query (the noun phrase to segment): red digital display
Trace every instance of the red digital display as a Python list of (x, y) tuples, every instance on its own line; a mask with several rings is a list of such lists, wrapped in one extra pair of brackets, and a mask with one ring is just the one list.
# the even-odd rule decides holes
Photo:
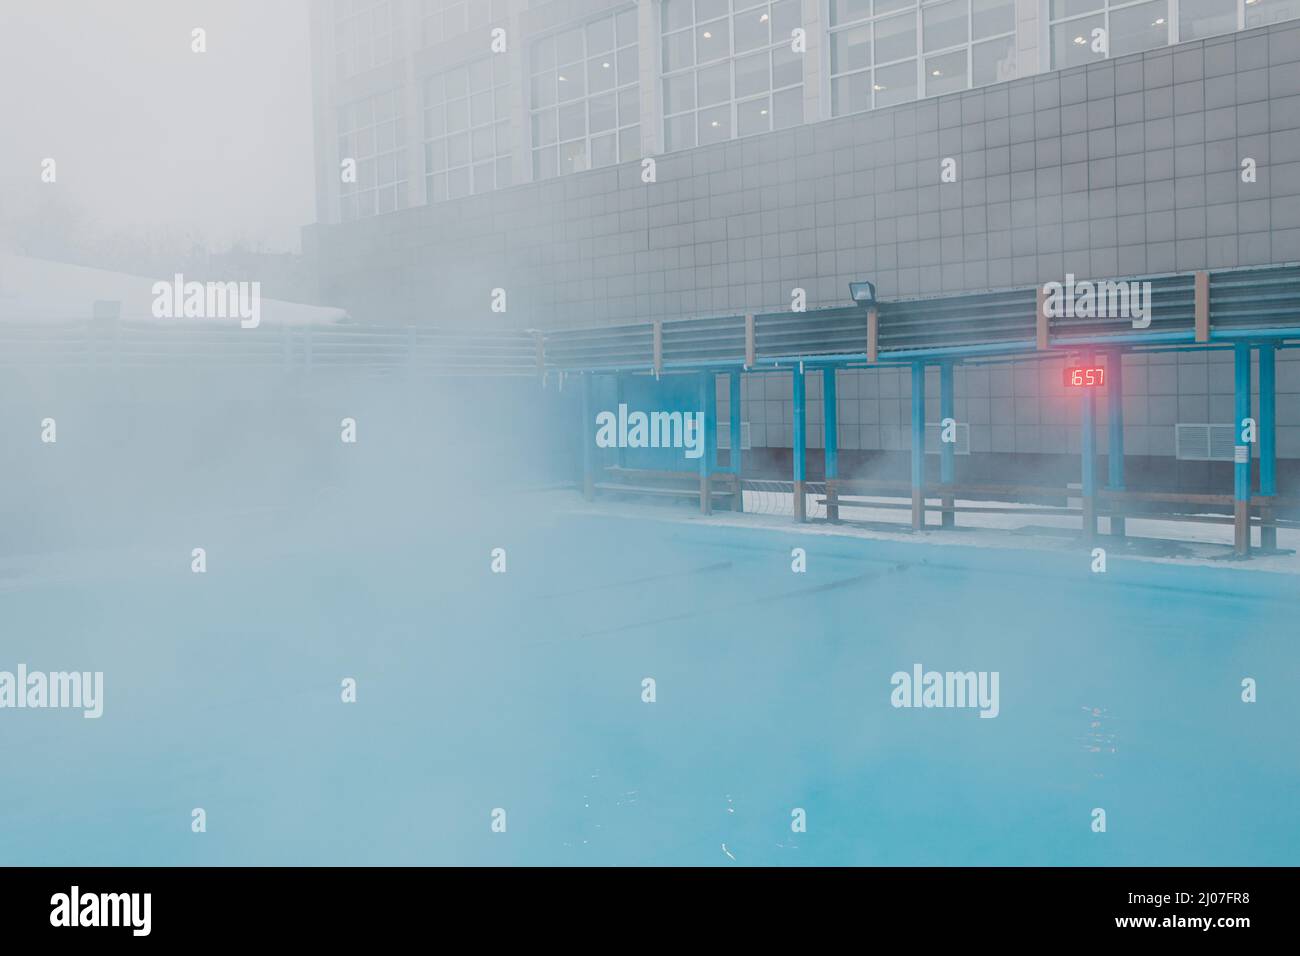
[(1066, 387), (1092, 387), (1105, 385), (1105, 368), (1093, 366), (1071, 367), (1064, 368), (1063, 380)]

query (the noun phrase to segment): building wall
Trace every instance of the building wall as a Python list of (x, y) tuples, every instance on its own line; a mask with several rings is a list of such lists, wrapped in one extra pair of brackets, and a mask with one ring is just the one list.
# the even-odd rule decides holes
[[(656, 182), (645, 184), (639, 161), (348, 222), (330, 223), (331, 198), (326, 194), (321, 224), (308, 229), (324, 275), (323, 299), (366, 319), (490, 328), (553, 328), (786, 309), (795, 288), (805, 289), (809, 308), (845, 304), (849, 280), (871, 277), (883, 299), (1044, 283), (1069, 273), (1096, 278), (1300, 261), (1300, 20), (838, 118), (825, 119), (824, 50), (805, 58), (804, 126), (657, 156), (661, 131), (647, 107), (657, 96), (653, 63), (642, 41), (642, 149), (655, 159)], [(1059, 364), (1042, 369), (962, 369), (957, 378), (958, 418), (971, 421), (973, 452), (1067, 453), (1073, 404), (1060, 394)], [(1131, 356), (1126, 380), (1129, 454), (1172, 455), (1174, 421), (1230, 421), (1230, 357), (1199, 354)], [(906, 447), (907, 376), (884, 370), (843, 374), (842, 447), (886, 450)], [(789, 446), (789, 380), (749, 381), (745, 409), (757, 444)], [(507, 28), (524, 37), (619, 4), (602, 0), (571, 0), (546, 4), (511, 3)], [(393, 85), (412, 92), (421, 73), (466, 51), (451, 41), (349, 81), (349, 93)], [(1300, 457), (1300, 368), (1286, 351), (1278, 364), (1279, 454)], [(1020, 69), (1044, 68), (1040, 4), (1024, 0), (1017, 5)], [(811, 50), (820, 39), (818, 0), (805, 3)], [(1242, 183), (1238, 169), (1245, 156), (1258, 162), (1257, 182)], [(642, 33), (658, 37), (651, 3), (641, 4)], [(957, 182), (940, 182), (942, 159), (956, 159)], [(491, 311), (492, 289), (507, 292), (507, 312)], [(318, 118), (329, 111), (337, 90), (318, 103)], [(522, 96), (527, 65), (515, 68)], [(333, 176), (332, 154), (317, 165)], [(821, 444), (816, 417), (809, 438)]]

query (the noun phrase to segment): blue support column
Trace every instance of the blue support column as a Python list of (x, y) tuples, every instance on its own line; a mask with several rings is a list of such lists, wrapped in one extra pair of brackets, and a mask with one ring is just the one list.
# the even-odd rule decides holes
[[(1092, 387), (1083, 387), (1081, 391), (1081, 486), (1082, 536), (1085, 543), (1091, 543), (1096, 537), (1096, 434), (1095, 395)], [(1090, 364), (1093, 360), (1090, 356), (1086, 361)]]
[[(1108, 490), (1121, 491), (1125, 489), (1124, 462), (1123, 370), (1123, 353), (1119, 350), (1113, 351), (1107, 364), (1107, 397), (1109, 428), (1108, 433)], [(1111, 502), (1110, 532), (1114, 536), (1123, 536), (1126, 531), (1124, 515), (1115, 513), (1122, 506), (1118, 500)]]
[(742, 419), (741, 379), (742, 371), (732, 371), (729, 375), (730, 446), (730, 466), (734, 476), (734, 485), (733, 511), (743, 511), (743, 493), (741, 483), (742, 453), (741, 445)]
[[(1259, 454), (1259, 495), (1268, 500), (1276, 494), (1276, 398), (1275, 347), (1271, 344), (1262, 344), (1258, 347), (1259, 383), (1259, 409), (1258, 432)], [(1273, 522), (1274, 510), (1271, 501), (1266, 501), (1260, 506), (1261, 528), (1261, 548), (1265, 550), (1277, 550), (1276, 526)]]
[(925, 523), (924, 474), (925, 431), (925, 364), (919, 361), (912, 364), (911, 385), (911, 451), (912, 529), (921, 530)]
[(1250, 498), (1250, 445), (1242, 440), (1243, 421), (1251, 416), (1251, 359), (1249, 342), (1234, 346), (1234, 549), (1239, 556), (1248, 556), (1250, 545), (1249, 522)]
[(839, 515), (836, 487), (838, 476), (837, 374), (835, 367), (824, 367), (822, 371), (823, 386), (825, 473), (827, 509), (827, 519), (832, 522), (838, 521)]
[(715, 444), (711, 437), (716, 427), (716, 385), (714, 373), (705, 370), (699, 377), (698, 407), (703, 414), (703, 435), (699, 436), (702, 446), (702, 453), (699, 458), (700, 492), (700, 510), (705, 516), (712, 513), (712, 462), (714, 451), (711, 446)]
[(584, 497), (589, 501), (594, 498), (595, 462), (594, 457), (594, 435), (592, 430), (594, 425), (593, 400), (593, 375), (583, 373), (582, 380), (580, 405), (581, 423), (580, 434), (582, 467), (583, 471), (582, 484)]
[(942, 442), (944, 424), (946, 420), (955, 420), (954, 365), (953, 361), (945, 361), (940, 364), (940, 482), (943, 487), (941, 494), (941, 526), (945, 528), (955, 527), (954, 494), (949, 490), (955, 481), (955, 442)]
[(793, 384), (792, 388), (793, 408), (792, 450), (793, 468), (793, 511), (795, 520), (801, 522), (806, 520), (806, 501), (804, 491), (804, 486), (806, 479), (806, 385), (802, 362), (793, 368)]
[[(624, 373), (615, 373), (616, 389), (615, 415), (621, 417), (621, 407), (625, 402), (625, 382)], [(626, 450), (622, 442), (619, 442), (616, 453), (617, 457), (616, 461), (619, 468), (626, 468)]]

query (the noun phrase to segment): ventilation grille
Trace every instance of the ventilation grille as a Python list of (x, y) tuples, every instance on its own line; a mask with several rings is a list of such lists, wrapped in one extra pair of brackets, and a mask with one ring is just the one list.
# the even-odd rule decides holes
[(547, 362), (560, 368), (638, 367), (649, 368), (653, 365), (653, 328), (648, 322), (643, 324), (587, 328), (547, 332), (545, 340)]
[[(857, 307), (820, 309), (799, 313), (790, 312), (763, 314), (755, 317), (755, 342), (756, 354), (759, 359), (809, 355), (858, 354), (865, 352), (867, 343), (867, 324), (865, 311)], [(743, 330), (742, 326), (742, 355), (743, 351)]]
[(1211, 273), (1209, 293), (1211, 322), (1214, 327), (1251, 327), (1300, 324), (1300, 266), (1294, 265), (1263, 269)]
[[(1194, 275), (1189, 273), (1127, 280), (1088, 279), (1097, 291), (1094, 301), (1094, 311), (1104, 313), (1090, 317), (1072, 317), (1054, 316), (1049, 319), (1052, 335), (1069, 336), (1191, 330), (1194, 325), (1195, 304)], [(1118, 317), (1126, 298), (1130, 282), (1140, 286), (1144, 282), (1150, 282), (1150, 325), (1144, 328), (1134, 328), (1130, 305), (1130, 317)], [(1084, 281), (1085, 277), (1076, 277), (1076, 283)], [(1121, 285), (1125, 288), (1122, 294), (1116, 287)]]
[(979, 294), (885, 302), (880, 305), (878, 344), (881, 350), (918, 349), (1034, 340), (1035, 332), (1036, 293), (1033, 288), (1005, 290)]
[(1175, 427), (1176, 431), (1176, 456), (1177, 460), (1202, 461), (1234, 461), (1234, 430), (1232, 424), (1177, 423)]
[(663, 359), (664, 363), (717, 360), (730, 361), (745, 353), (745, 320), (743, 316), (665, 321), (662, 325), (662, 341)]

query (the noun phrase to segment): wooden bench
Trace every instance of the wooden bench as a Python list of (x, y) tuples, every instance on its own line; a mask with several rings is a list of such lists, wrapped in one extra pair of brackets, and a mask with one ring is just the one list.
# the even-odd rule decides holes
[(594, 483), (593, 490), (605, 493), (699, 499), (702, 513), (710, 513), (714, 498), (730, 502), (733, 510), (743, 510), (739, 477), (733, 473), (711, 473), (707, 492), (698, 472), (630, 468), (614, 465), (604, 469), (609, 476), (617, 480)]

